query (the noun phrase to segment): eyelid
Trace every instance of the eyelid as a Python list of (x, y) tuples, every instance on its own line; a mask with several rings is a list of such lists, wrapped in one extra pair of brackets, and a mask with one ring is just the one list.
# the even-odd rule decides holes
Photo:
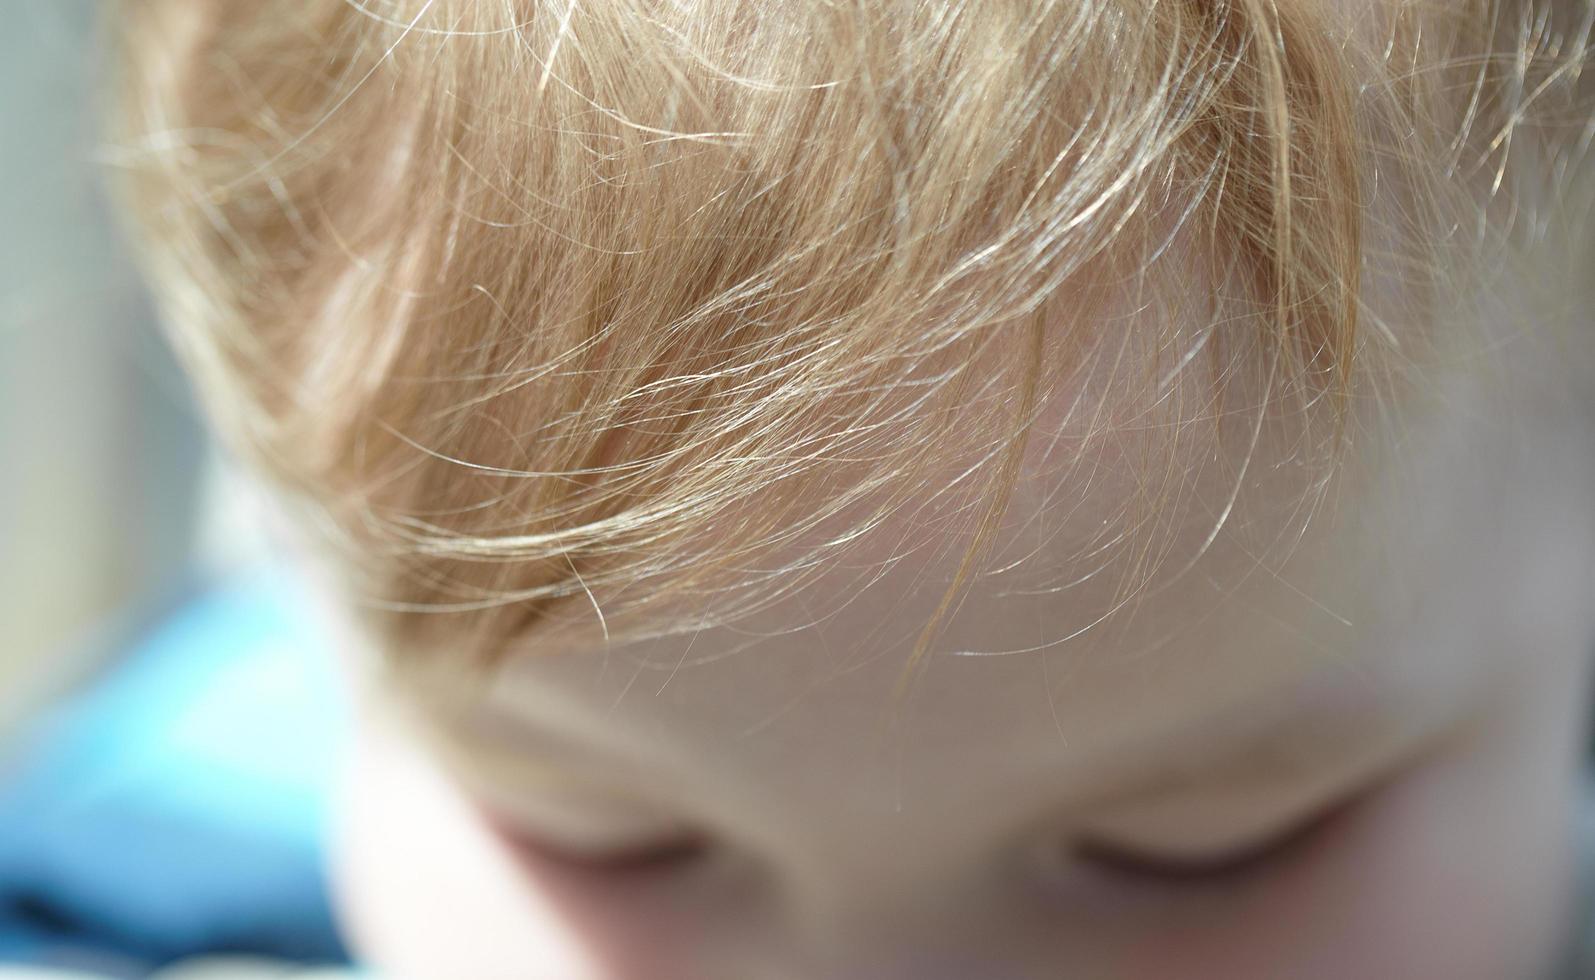
[(1071, 858), (1088, 866), (1116, 875), (1164, 882), (1200, 884), (1241, 879), (1302, 853), (1340, 824), (1378, 792), (1377, 785), (1348, 793), (1313, 811), (1279, 831), (1243, 845), (1210, 855), (1156, 855), (1117, 844), (1102, 837), (1084, 838), (1070, 847)]
[(546, 809), (538, 818), (523, 810), (524, 801), (496, 800), (480, 795), (470, 799), (480, 819), (496, 838), (525, 858), (591, 871), (622, 872), (658, 871), (685, 866), (705, 856), (713, 846), (710, 836), (698, 827), (675, 819), (648, 820), (636, 815), (605, 826), (605, 819), (592, 812), (579, 818), (576, 811), (565, 812), (558, 820)]
[(585, 871), (612, 874), (660, 873), (683, 869), (706, 858), (714, 845), (706, 835), (691, 830), (654, 840), (644, 840), (611, 847), (573, 847), (555, 842), (519, 828), (490, 819), (496, 832), (523, 855)]

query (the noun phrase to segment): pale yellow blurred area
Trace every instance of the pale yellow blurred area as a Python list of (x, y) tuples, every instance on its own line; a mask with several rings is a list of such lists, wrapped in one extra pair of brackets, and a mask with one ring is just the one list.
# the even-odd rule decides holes
[(96, 112), (98, 3), (88, 0), (6, 4), (0, 40), (0, 739), (45, 696), (84, 674), (139, 614), (175, 597), (191, 561), (197, 482), (206, 452), (179, 374), (162, 344), (131, 262), (118, 241), (101, 188)]

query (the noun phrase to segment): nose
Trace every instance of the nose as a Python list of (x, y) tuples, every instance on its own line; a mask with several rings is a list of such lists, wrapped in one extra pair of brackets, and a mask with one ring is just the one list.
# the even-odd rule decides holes
[(806, 977), (833, 980), (1033, 980), (1035, 971), (1023, 969), (1018, 959), (1023, 955), (1011, 924), (1021, 916), (1011, 887), (997, 874), (958, 875), (956, 881), (899, 873), (891, 874), (891, 861), (880, 862), (866, 871), (862, 861), (848, 874), (839, 872), (816, 885), (788, 923), (801, 929), (814, 967)]

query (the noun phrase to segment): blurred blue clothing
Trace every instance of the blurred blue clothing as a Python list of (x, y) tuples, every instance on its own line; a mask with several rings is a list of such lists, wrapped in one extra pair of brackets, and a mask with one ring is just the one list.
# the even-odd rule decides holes
[(333, 924), (323, 866), (324, 828), (329, 791), (348, 723), (327, 643), (306, 627), (295, 585), (285, 574), (262, 570), (209, 589), (148, 630), (92, 684), (41, 719), (8, 754), (0, 775), (0, 961), (115, 967), (129, 977), (185, 956), (212, 951), (248, 952), (310, 962), (345, 962), (347, 955)]

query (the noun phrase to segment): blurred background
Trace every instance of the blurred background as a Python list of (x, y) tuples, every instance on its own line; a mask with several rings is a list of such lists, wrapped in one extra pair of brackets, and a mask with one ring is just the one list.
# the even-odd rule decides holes
[(98, 4), (89, 0), (7, 1), (0, 43), (0, 363), (0, 454), (6, 473), (0, 489), (0, 658), (0, 734), (15, 724), (48, 688), (68, 682), (92, 664), (82, 659), (107, 648), (99, 633), (128, 611), (169, 601), (189, 577), (195, 554), (197, 500), (205, 453), (202, 435), (175, 365), (159, 340), (150, 309), (117, 242), (92, 163), (95, 153), (93, 37)]
[[(331, 919), (322, 869), (322, 820), (342, 726), (330, 656), (306, 625), (290, 577), (281, 573), (244, 493), (209, 444), (110, 215), (98, 161), (99, 14), (98, 0), (0, 0), (0, 381), (0, 787), (0, 976), (21, 965), (140, 977), (200, 953), (236, 953), (313, 963), (340, 963), (346, 958)], [(277, 723), (287, 712), (297, 719), (290, 732)]]

